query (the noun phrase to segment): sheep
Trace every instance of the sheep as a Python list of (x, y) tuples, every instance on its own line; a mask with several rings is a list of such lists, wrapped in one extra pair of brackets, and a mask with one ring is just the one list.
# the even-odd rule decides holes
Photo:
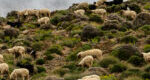
[(50, 13), (49, 9), (40, 9), (39, 11), (39, 15), (41, 16), (45, 15), (44, 16), (50, 17), (51, 11)]
[(0, 54), (0, 63), (3, 63), (4, 62), (4, 58), (3, 55)]
[(103, 17), (105, 17), (107, 13), (108, 12), (104, 9), (96, 9), (91, 11), (94, 13), (100, 15)]
[(83, 16), (85, 14), (85, 10), (81, 9), (80, 9), (73, 12), (77, 15)]
[(98, 59), (99, 60), (103, 59), (102, 58), (102, 52), (103, 54), (102, 50), (98, 49), (92, 49), (90, 50), (82, 51), (77, 54), (77, 57), (81, 57), (82, 58), (88, 55), (94, 56), (93, 57)]
[(89, 75), (91, 76), (86, 76), (81, 79), (77, 79), (80, 80), (101, 80), (100, 77), (101, 76), (95, 75)]
[(22, 59), (24, 54), (25, 56), (25, 51), (26, 51), (24, 47), (22, 46), (14, 46), (14, 47), (7, 50), (9, 54), (10, 53), (15, 54), (15, 58), (18, 54), (19, 55), (21, 56)]
[(79, 6), (78, 4), (77, 9), (83, 9), (88, 8), (88, 3), (86, 2), (81, 2), (83, 3), (79, 3)]
[(8, 75), (9, 69), (9, 67), (7, 63), (2, 63), (0, 64), (0, 68), (1, 78), (6, 72)]
[(92, 56), (85, 56), (80, 62), (78, 65), (81, 65), (82, 67), (87, 66), (87, 67), (91, 67), (93, 63), (93, 59), (94, 60)]
[(24, 68), (19, 68), (21, 69), (14, 69), (12, 73), (10, 75), (10, 80), (14, 80), (12, 79), (18, 80), (18, 77), (22, 77), (23, 80), (25, 80), (25, 78), (28, 80), (29, 80), (29, 70)]
[(95, 5), (97, 6), (97, 7), (102, 5), (102, 3), (103, 5), (106, 0), (98, 0)]
[(38, 18), (38, 23), (41, 24), (48, 24), (49, 20), (50, 21), (49, 17), (43, 17), (39, 19)]
[(122, 10), (121, 13), (123, 16), (128, 17), (132, 19), (136, 19), (135, 18), (137, 14), (135, 11), (129, 10)]
[(142, 55), (143, 53), (143, 57), (146, 62), (150, 62), (150, 52), (146, 53), (143, 52)]

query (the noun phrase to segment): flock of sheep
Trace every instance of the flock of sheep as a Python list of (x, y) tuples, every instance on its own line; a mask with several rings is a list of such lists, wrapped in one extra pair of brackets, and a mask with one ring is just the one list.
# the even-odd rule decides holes
[[(29, 80), (29, 70), (24, 68), (20, 68), (18, 69), (14, 69), (10, 75), (9, 79), (12, 80), (17, 80), (19, 76), (20, 77), (21, 76), (23, 80), (25, 80), (25, 78), (28, 80)], [(26, 51), (24, 47), (20, 46), (14, 46), (14, 47), (7, 50), (8, 52), (14, 55), (18, 55), (22, 57), (23, 59), (24, 54), (25, 56)], [(4, 62), (4, 58), (3, 55), (0, 54), (0, 63), (1, 61), (0, 65), (0, 69), (1, 77), (5, 76), (3, 75), (7, 73), (9, 76), (9, 65), (8, 64)]]
[[(131, 10), (128, 8), (126, 9), (128, 10), (123, 10), (121, 11), (121, 15), (128, 18), (135, 19), (135, 18), (137, 14), (135, 11)], [(76, 7), (79, 8), (79, 9), (73, 12), (76, 14), (82, 16), (84, 16), (85, 12), (85, 10), (84, 9), (80, 9), (81, 6), (83, 7), (87, 7), (88, 5), (88, 3), (85, 2), (81, 3)], [(107, 12), (106, 9), (102, 8), (99, 9), (92, 10), (92, 12), (96, 14), (101, 15), (101, 17), (105, 19), (106, 17)], [(105, 1), (106, 3), (106, 0), (98, 0), (95, 4), (95, 6), (99, 6), (104, 4)]]
[[(86, 66), (88, 67), (92, 67), (92, 66), (94, 59), (101, 60), (103, 57), (103, 51), (99, 49), (92, 49), (90, 50), (82, 51), (77, 54), (77, 57), (80, 58), (81, 58), (81, 60), (78, 65), (81, 65), (82, 67)], [(51, 13), (48, 9), (44, 9), (38, 10), (34, 9), (32, 10), (28, 10), (18, 11), (18, 18), (21, 18), (22, 16), (37, 15), (35, 16), (39, 19), (36, 21), (40, 24), (48, 24), (50, 20)], [(11, 79), (9, 80), (13, 79), (17, 80), (17, 79), (21, 74), (22, 79), (25, 80), (26, 77), (27, 79), (28, 80), (29, 80), (29, 70), (24, 68), (19, 68), (21, 69), (14, 69), (12, 73), (11, 73), (9, 78)], [(26, 55), (26, 51), (25, 47), (21, 46), (15, 46), (9, 49), (7, 49), (7, 50), (9, 54), (13, 54), (14, 56), (18, 55), (22, 58)], [(9, 65), (6, 63), (5, 63), (3, 55), (0, 55), (0, 72), (2, 76), (6, 73), (10, 74), (9, 73)], [(126, 10), (122, 10), (121, 14), (125, 17), (129, 17), (133, 19), (135, 18), (137, 14), (136, 12), (131, 10), (129, 8)], [(107, 12), (104, 8), (99, 8), (101, 9), (96, 9), (91, 11), (96, 14), (101, 15), (102, 18), (106, 18)], [(81, 78), (83, 79), (77, 79), (80, 80), (100, 80), (100, 77), (96, 75), (90, 75), (92, 76), (88, 76)], [(74, 13), (77, 15), (84, 16), (86, 11), (83, 9), (79, 9), (74, 11)], [(150, 53), (142, 53), (145, 60), (145, 61), (150, 62)], [(78, 8), (83, 7), (87, 7), (88, 5), (88, 3), (84, 2), (82, 3), (81, 3), (77, 6)], [(98, 6), (102, 5), (106, 0), (100, 0), (96, 2), (95, 5)]]

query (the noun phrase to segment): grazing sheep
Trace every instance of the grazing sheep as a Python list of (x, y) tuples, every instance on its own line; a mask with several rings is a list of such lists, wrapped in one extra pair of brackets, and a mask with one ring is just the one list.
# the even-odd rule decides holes
[(50, 13), (49, 9), (40, 9), (39, 11), (39, 15), (41, 18), (44, 14), (44, 16), (50, 17), (51, 11)]
[(18, 55), (22, 57), (22, 59), (24, 54), (25, 56), (25, 51), (26, 51), (24, 47), (22, 46), (15, 46), (12, 48), (8, 49), (8, 52), (16, 55), (14, 56), (16, 57)]
[(2, 77), (4, 74), (9, 72), (9, 67), (7, 63), (1, 63), (0, 66), (0, 71)]
[(78, 65), (81, 65), (82, 67), (87, 66), (87, 67), (91, 67), (93, 63), (93, 59), (94, 60), (92, 56), (85, 56), (80, 62)]
[(143, 57), (146, 62), (150, 62), (150, 52), (146, 53), (143, 52), (142, 55), (143, 53)]
[(83, 16), (85, 14), (85, 10), (81, 9), (80, 9), (73, 12), (77, 15)]
[(3, 63), (4, 62), (4, 58), (3, 55), (0, 54), (0, 63)]
[(105, 17), (107, 13), (108, 12), (104, 9), (96, 9), (91, 11), (94, 13), (100, 15), (103, 17)]
[(21, 69), (17, 69), (13, 70), (13, 71), (10, 76), (10, 80), (14, 80), (12, 79), (18, 80), (18, 77), (22, 77), (23, 80), (25, 80), (25, 78), (28, 80), (29, 80), (29, 70), (24, 68), (19, 68)]
[(77, 54), (77, 56), (82, 58), (88, 55), (94, 56), (93, 57), (98, 59), (101, 60), (102, 58), (102, 54), (103, 52), (99, 49), (92, 49), (90, 50), (82, 51)]
[(121, 13), (123, 16), (133, 19), (135, 19), (135, 18), (137, 14), (135, 11), (129, 10), (122, 10)]
[(100, 6), (107, 0), (99, 0), (96, 2), (96, 6)]
[(101, 76), (95, 75), (89, 75), (91, 76), (86, 76), (81, 79), (77, 79), (80, 80), (101, 80), (100, 77)]
[(49, 20), (50, 21), (49, 17), (43, 17), (39, 19), (38, 18), (38, 23), (41, 24), (48, 24)]
[(88, 3), (86, 2), (81, 2), (83, 3), (78, 3), (80, 4), (76, 7), (79, 9), (83, 9), (88, 8)]

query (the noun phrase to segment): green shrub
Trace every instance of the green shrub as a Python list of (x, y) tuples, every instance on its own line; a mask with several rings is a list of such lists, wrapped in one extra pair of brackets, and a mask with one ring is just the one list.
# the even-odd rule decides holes
[(82, 47), (82, 51), (88, 50), (92, 48), (92, 45), (90, 44), (86, 44), (82, 45), (81, 49)]
[(122, 38), (121, 41), (122, 42), (127, 43), (131, 43), (135, 44), (138, 40), (136, 37), (132, 36), (126, 36)]
[(62, 55), (62, 51), (61, 53), (62, 47), (59, 45), (54, 45), (49, 48), (48, 49), (45, 53), (45, 55), (47, 55), (55, 53), (61, 55)]
[(125, 71), (127, 68), (125, 65), (121, 64), (114, 64), (110, 69), (111, 74), (112, 73), (117, 72), (117, 73)]
[(75, 46), (76, 44), (80, 42), (80, 39), (74, 38), (68, 38), (70, 39), (65, 39), (62, 44), (64, 46), (71, 47), (71, 48)]
[(112, 5), (114, 6), (110, 6), (106, 8), (107, 11), (111, 13), (112, 12), (117, 12), (121, 10), (121, 6), (119, 5)]
[(55, 57), (51, 56), (51, 54), (47, 54), (46, 56), (46, 60), (51, 60)]
[(150, 25), (145, 25), (139, 28), (143, 31), (144, 31), (145, 34), (150, 34)]
[(68, 68), (70, 73), (80, 73), (84, 71), (85, 69), (86, 68), (79, 67), (76, 65), (77, 64), (73, 62), (69, 64), (64, 66), (63, 68)]
[(144, 80), (140, 77), (136, 76), (130, 76), (130, 77), (123, 79), (126, 80)]
[(24, 59), (23, 59), (17, 62), (17, 66), (22, 68), (26, 68), (30, 71), (31, 75), (34, 71), (34, 65), (32, 64), (32, 60), (30, 58), (26, 58)]
[(143, 72), (138, 69), (129, 69), (129, 70), (122, 72), (122, 74), (120, 76), (121, 80), (123, 80), (123, 78), (126, 78), (130, 76), (139, 76), (140, 77), (142, 73)]
[(104, 76), (100, 76), (101, 80), (117, 80), (117, 78), (113, 75), (106, 75)]
[(150, 72), (150, 66), (146, 66), (144, 69), (144, 71), (149, 72)]
[(80, 74), (73, 74), (69, 76), (67, 76), (63, 79), (68, 80), (76, 80), (82, 77), (81, 76)]
[(144, 7), (144, 9), (150, 10), (150, 3), (147, 3)]
[(139, 5), (134, 3), (130, 4), (129, 3), (129, 8), (134, 11), (138, 13), (140, 13), (142, 11)]
[(148, 52), (150, 52), (150, 45), (145, 45), (143, 51), (147, 53)]
[(32, 44), (32, 48), (37, 51), (43, 50), (42, 49), (43, 44), (40, 42), (35, 42)]
[(39, 73), (46, 72), (46, 69), (44, 67), (38, 66), (37, 67), (37, 72)]
[(67, 56), (66, 60), (69, 61), (73, 61), (77, 60), (77, 53), (80, 51), (75, 51), (73, 52), (72, 52), (68, 55), (70, 56)]
[(103, 21), (101, 17), (99, 15), (95, 14), (91, 14), (89, 17), (89, 20), (92, 21), (100, 23), (103, 23)]
[(146, 79), (150, 79), (150, 73), (148, 72), (146, 72), (142, 74), (142, 78)]
[(33, 29), (37, 27), (37, 26), (31, 23), (25, 23), (24, 22), (23, 27), (28, 28), (33, 28)]
[(56, 69), (58, 70), (54, 71), (54, 73), (59, 74), (62, 78), (68, 71), (68, 69), (63, 68), (59, 68), (61, 69)]
[(131, 45), (123, 45), (119, 46), (117, 48), (113, 49), (112, 54), (111, 52), (112, 55), (117, 57), (122, 60), (128, 60), (131, 56), (135, 55), (139, 56), (143, 56), (142, 55), (139, 50), (135, 47)]
[(41, 65), (42, 65), (46, 62), (45, 61), (44, 59), (38, 59), (36, 62), (36, 64)]
[(136, 56), (131, 56), (128, 61), (129, 62), (136, 66), (140, 66), (144, 64), (144, 59), (142, 57)]
[(109, 65), (118, 63), (120, 61), (116, 58), (111, 56), (109, 57), (104, 58), (101, 62), (100, 60), (100, 64), (99, 62), (100, 66), (105, 67), (103, 68), (108, 68), (109, 66)]
[(39, 30), (36, 32), (35, 39), (38, 41), (45, 40), (51, 38), (52, 36), (51, 32), (53, 31), (49, 30), (46, 30), (48, 31), (43, 30)]
[(55, 16), (51, 18), (50, 22), (54, 25), (56, 25), (61, 21), (62, 15), (55, 15)]

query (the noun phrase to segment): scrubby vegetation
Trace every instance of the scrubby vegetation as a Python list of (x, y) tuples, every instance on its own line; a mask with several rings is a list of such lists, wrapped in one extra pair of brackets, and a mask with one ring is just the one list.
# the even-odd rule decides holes
[[(145, 56), (143, 57), (142, 53), (144, 52), (148, 54), (150, 51), (150, 0), (133, 0), (125, 2), (122, 2), (122, 0), (115, 0), (111, 2), (105, 2), (99, 6), (95, 4), (81, 3), (83, 4), (73, 4), (69, 9), (52, 11), (50, 17), (47, 12), (47, 14), (42, 13), (38, 15), (32, 14), (27, 15), (19, 13), (19, 11), (12, 11), (8, 13), (6, 18), (0, 17), (0, 52), (4, 57), (4, 62), (9, 65), (9, 73), (11, 73), (14, 69), (19, 68), (25, 68), (29, 70), (30, 74), (30, 80), (76, 80), (81, 78), (90, 74), (96, 74), (103, 80), (150, 80), (150, 69), (149, 60), (145, 61)], [(102, 51), (102, 55), (101, 59), (96, 59), (96, 55), (92, 56), (94, 59), (92, 63), (91, 67), (80, 66), (79, 62), (83, 59), (77, 56), (79, 52), (89, 50), (91, 49), (99, 49)], [(17, 50), (12, 54), (8, 50), (15, 46), (22, 46), (26, 49), (25, 54), (23, 57), (20, 56), (16, 58), (14, 55), (18, 55), (20, 53), (24, 53)], [(129, 19), (122, 15), (122, 10), (127, 10), (136, 12), (136, 15), (135, 19)], [(47, 17), (51, 19), (46, 22), (42, 23), (38, 23), (38, 19), (42, 17)], [(102, 11), (93, 13), (92, 10), (99, 9), (101, 8), (107, 11), (107, 15), (102, 15)], [(83, 15), (78, 15), (73, 12), (81, 8), (85, 13), (80, 12)], [(2, 77), (0, 77), (0, 80), (7, 80), (9, 75), (5, 75)], [(147, 59), (149, 59), (150, 55), (146, 55)]]

